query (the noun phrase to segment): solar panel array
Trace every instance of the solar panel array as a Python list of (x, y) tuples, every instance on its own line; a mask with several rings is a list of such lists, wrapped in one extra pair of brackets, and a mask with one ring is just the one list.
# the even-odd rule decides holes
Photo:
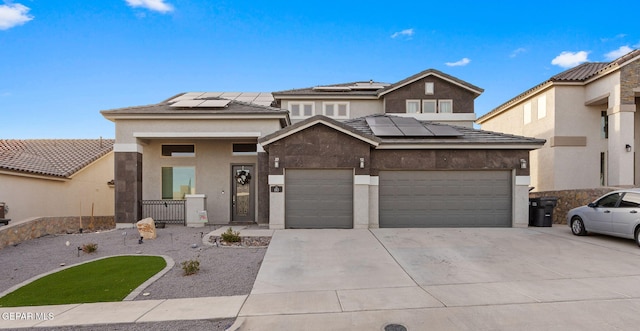
[(196, 107), (200, 108), (204, 107), (211, 108), (219, 108), (224, 107), (232, 100), (260, 105), (263, 106), (270, 106), (274, 100), (274, 99), (271, 93), (261, 92), (189, 92), (181, 95), (168, 101), (171, 105), (171, 107), (182, 108), (189, 108)]
[(384, 137), (451, 137), (462, 136), (463, 134), (454, 128), (447, 126), (441, 126), (429, 124), (424, 124), (412, 117), (367, 117), (366, 122), (371, 129), (374, 135)]

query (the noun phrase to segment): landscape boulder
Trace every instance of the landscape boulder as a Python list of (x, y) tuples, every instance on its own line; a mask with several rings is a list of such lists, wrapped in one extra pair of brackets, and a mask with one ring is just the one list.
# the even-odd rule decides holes
[(137, 222), (136, 225), (141, 237), (145, 239), (154, 239), (157, 237), (155, 223), (153, 219), (151, 218), (146, 218)]

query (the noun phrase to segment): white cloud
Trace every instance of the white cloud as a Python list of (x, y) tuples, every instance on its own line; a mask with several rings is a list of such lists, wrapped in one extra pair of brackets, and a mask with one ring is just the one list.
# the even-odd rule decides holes
[(617, 34), (617, 35), (611, 38), (601, 38), (602, 43), (603, 42), (607, 42), (612, 41), (617, 39), (621, 39), (627, 36), (624, 34), (620, 33), (622, 34)]
[(514, 58), (518, 56), (518, 55), (527, 51), (526, 49), (521, 47), (522, 48), (518, 48), (513, 51), (512, 52), (509, 56), (509, 57)]
[(559, 66), (563, 68), (570, 68), (576, 66), (580, 64), (588, 61), (588, 56), (589, 52), (585, 51), (571, 52), (567, 51), (563, 51), (560, 55), (556, 56), (551, 62), (551, 64)]
[(451, 67), (458, 66), (464, 66), (470, 63), (471, 61), (470, 59), (465, 57), (465, 58), (462, 59), (456, 62), (447, 62), (444, 64)]
[(127, 4), (132, 7), (139, 7), (163, 13), (169, 12), (175, 9), (169, 4), (164, 2), (166, 0), (126, 0)]
[(5, 4), (0, 6), (0, 30), (6, 30), (16, 26), (21, 25), (33, 19), (34, 16), (28, 15), (30, 8), (20, 4)]
[(634, 50), (627, 45), (624, 46), (622, 46), (616, 50), (610, 52), (606, 54), (605, 53), (605, 58), (610, 61), (612, 61)]
[(409, 39), (413, 36), (414, 32), (414, 29), (412, 28), (408, 29), (393, 33), (391, 36), (391, 38), (404, 37), (408, 38)]

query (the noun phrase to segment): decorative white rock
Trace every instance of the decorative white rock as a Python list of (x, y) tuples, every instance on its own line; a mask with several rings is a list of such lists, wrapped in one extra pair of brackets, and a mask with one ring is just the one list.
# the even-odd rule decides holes
[(154, 239), (157, 237), (155, 225), (154, 220), (151, 218), (146, 218), (142, 220), (141, 220), (136, 223), (137, 228), (141, 237), (145, 239)]

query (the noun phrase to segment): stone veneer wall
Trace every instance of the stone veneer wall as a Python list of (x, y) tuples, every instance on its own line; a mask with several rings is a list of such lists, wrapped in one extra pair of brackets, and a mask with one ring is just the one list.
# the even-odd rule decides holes
[[(80, 228), (80, 221), (78, 216), (71, 217), (44, 217), (31, 220), (22, 223), (12, 224), (5, 226), (0, 226), (0, 249), (10, 245), (15, 245), (28, 240), (38, 238), (46, 235), (61, 234), (78, 233)], [(82, 216), (82, 223), (83, 231), (88, 231), (107, 230), (115, 228), (115, 221), (113, 216), (94, 216), (93, 220), (88, 216)]]
[(601, 196), (609, 192), (619, 189), (620, 188), (606, 187), (601, 188), (572, 190), (533, 192), (529, 194), (529, 198), (550, 197), (557, 197), (558, 201), (556, 206), (553, 211), (553, 224), (566, 224), (566, 218), (568, 211), (576, 207), (582, 206), (594, 201)]

